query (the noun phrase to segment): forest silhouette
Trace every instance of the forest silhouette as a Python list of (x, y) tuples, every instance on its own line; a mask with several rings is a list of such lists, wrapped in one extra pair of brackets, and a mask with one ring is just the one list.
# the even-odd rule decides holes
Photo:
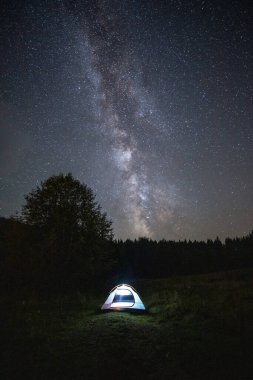
[(244, 237), (227, 238), (223, 244), (218, 237), (214, 240), (200, 241), (168, 241), (164, 240), (158, 241), (142, 237), (135, 240), (113, 240), (112, 223), (101, 210), (91, 189), (77, 180), (70, 173), (66, 175), (60, 174), (49, 178), (25, 197), (25, 203), (20, 214), (14, 217), (6, 218), (0, 218), (0, 268), (1, 287), (5, 289), (21, 287), (69, 289), (93, 287), (98, 281), (127, 280), (139, 278), (160, 278), (178, 274), (197, 274), (221, 271), (253, 266), (253, 231)]

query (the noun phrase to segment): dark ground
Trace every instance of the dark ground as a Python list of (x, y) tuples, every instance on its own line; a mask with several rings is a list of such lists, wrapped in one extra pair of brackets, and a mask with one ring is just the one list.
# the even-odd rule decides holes
[(253, 380), (253, 270), (238, 271), (198, 276), (184, 276), (161, 280), (140, 280), (132, 283), (138, 290), (149, 312), (144, 315), (135, 315), (120, 312), (100, 313), (98, 309), (106, 298), (109, 289), (101, 289), (99, 295), (78, 293), (65, 295), (19, 294), (1, 296), (1, 355), (0, 380), (27, 379), (62, 379), (102, 379), (106, 378), (135, 379), (218, 380)]

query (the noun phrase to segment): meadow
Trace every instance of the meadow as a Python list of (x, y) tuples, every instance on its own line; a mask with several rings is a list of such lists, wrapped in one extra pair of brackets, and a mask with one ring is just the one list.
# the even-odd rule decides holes
[(230, 380), (252, 380), (253, 374), (253, 269), (189, 276), (180, 276), (154, 280), (146, 279), (136, 280), (131, 283), (138, 291), (147, 309), (147, 314), (137, 315), (124, 312), (101, 313), (99, 309), (106, 298), (110, 289), (106, 286), (101, 286), (95, 291), (50, 294), (34, 292), (28, 294), (22, 291), (9, 294), (1, 294), (0, 350), (1, 354), (0, 375), (1, 380), (24, 379), (47, 380), (120, 378), (125, 379)]

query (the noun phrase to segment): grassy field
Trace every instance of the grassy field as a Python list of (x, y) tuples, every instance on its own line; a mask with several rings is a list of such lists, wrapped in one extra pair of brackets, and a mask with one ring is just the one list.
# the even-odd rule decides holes
[(127, 313), (114, 312), (103, 314), (97, 311), (105, 299), (109, 289), (103, 289), (96, 295), (78, 293), (61, 296), (29, 295), (1, 296), (1, 353), (0, 380), (25, 379), (100, 379), (108, 378), (132, 379), (223, 380), (253, 380), (253, 270), (239, 271), (196, 276), (185, 276), (159, 280), (139, 280), (131, 284), (138, 290), (148, 311), (146, 315), (134, 315)]

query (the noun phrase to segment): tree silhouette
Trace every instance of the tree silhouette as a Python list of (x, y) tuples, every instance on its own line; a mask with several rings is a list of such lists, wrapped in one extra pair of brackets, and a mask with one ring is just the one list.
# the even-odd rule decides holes
[(44, 248), (45, 260), (45, 268), (50, 268), (54, 276), (58, 273), (63, 278), (64, 276), (89, 277), (102, 273), (106, 268), (110, 267), (111, 262), (108, 248), (113, 238), (111, 223), (107, 218), (106, 214), (101, 212), (101, 209), (95, 200), (95, 197), (91, 189), (77, 180), (70, 173), (66, 175), (61, 174), (52, 176), (35, 189), (25, 196), (26, 202), (22, 209), (20, 220), (31, 227), (36, 230), (37, 236)]

